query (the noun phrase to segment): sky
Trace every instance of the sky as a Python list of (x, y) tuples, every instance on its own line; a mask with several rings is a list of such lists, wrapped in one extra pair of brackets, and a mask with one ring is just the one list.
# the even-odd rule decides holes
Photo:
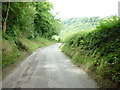
[(76, 17), (88, 17), (97, 16), (104, 17), (112, 15), (118, 15), (118, 3), (120, 0), (48, 0), (54, 4), (54, 10), (51, 11), (55, 14), (56, 12), (58, 13), (57, 18), (66, 19)]

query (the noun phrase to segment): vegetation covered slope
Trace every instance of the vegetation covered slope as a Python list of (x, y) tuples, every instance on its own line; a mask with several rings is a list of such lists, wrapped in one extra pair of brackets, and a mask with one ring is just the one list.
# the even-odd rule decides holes
[(80, 18), (74, 18), (66, 19), (62, 21), (62, 25), (63, 27), (61, 31), (61, 34), (63, 34), (74, 31), (84, 30), (88, 30), (92, 28), (95, 28), (98, 23), (98, 20), (101, 18), (97, 17), (84, 17)]
[(88, 69), (93, 71), (97, 74), (104, 77), (112, 80), (119, 84), (120, 84), (120, 19), (117, 18), (119, 17), (114, 16), (110, 18), (106, 18), (99, 22), (99, 24), (96, 28), (95, 30), (87, 31), (81, 31), (73, 33), (68, 34), (64, 40), (64, 42), (61, 48), (62, 48), (62, 52), (63, 51), (72, 57), (74, 62), (75, 63), (79, 65), (81, 64), (85, 64), (86, 65)]
[(17, 61), (19, 57), (21, 57), (25, 55), (21, 52), (31, 52), (34, 50), (35, 50), (40, 47), (48, 45), (53, 43), (53, 41), (51, 41), (53, 35), (57, 35), (59, 32), (59, 20), (54, 18), (56, 17), (50, 12), (52, 8), (53, 8), (51, 3), (47, 2), (2, 2), (2, 47), (2, 67), (8, 66), (9, 65)]

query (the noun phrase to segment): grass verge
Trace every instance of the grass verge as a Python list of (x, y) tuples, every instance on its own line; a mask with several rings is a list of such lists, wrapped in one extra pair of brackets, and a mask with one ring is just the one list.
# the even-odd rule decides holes
[(25, 38), (21, 38), (16, 40), (7, 39), (9, 40), (3, 39), (2, 40), (2, 68), (6, 68), (5, 67), (10, 65), (14, 63), (19, 60), (21, 60), (25, 57), (27, 56), (34, 51), (39, 48), (49, 45), (56, 43), (50, 40), (48, 40), (44, 38), (29, 39)]
[(73, 48), (69, 46), (69, 47), (64, 44), (62, 44), (60, 48), (61, 48), (62, 51), (72, 58), (72, 62), (77, 66), (83, 69), (87, 72), (89, 76), (91, 76), (92, 79), (94, 79), (100, 88), (120, 88), (118, 84), (112, 80), (107, 77), (102, 76), (101, 74), (97, 73), (97, 71), (94, 67), (93, 69), (94, 62), (92, 61), (95, 61), (95, 58), (91, 57), (87, 55), (86, 56), (86, 52), (85, 54), (83, 50), (82, 52), (79, 48)]

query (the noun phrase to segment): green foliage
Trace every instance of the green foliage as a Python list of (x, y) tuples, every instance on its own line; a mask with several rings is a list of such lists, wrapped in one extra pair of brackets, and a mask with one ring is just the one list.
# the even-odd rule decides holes
[[(7, 34), (13, 37), (14, 38), (21, 37), (19, 36), (23, 37), (21, 36), (26, 35), (26, 37), (30, 37), (31, 36), (34, 29), (34, 24), (33, 26), (35, 10), (32, 4), (33, 3), (26, 3), (18, 2), (20, 3), (16, 2), (11, 2), (10, 5), (9, 15), (8, 16), (7, 23), (6, 27), (7, 25), (6, 34)], [(3, 23), (6, 16), (7, 7), (7, 3), (9, 2), (6, 2), (2, 3), (2, 5), (3, 9), (2, 7), (2, 12), (3, 16), (2, 14), (3, 21)], [(4, 38), (4, 35), (3, 36)]]
[(54, 17), (50, 11), (50, 10), (52, 7), (52, 5), (48, 2), (42, 2), (38, 3), (34, 3), (34, 4), (36, 8), (36, 12), (37, 10), (35, 20), (34, 19), (35, 26), (35, 30), (37, 34), (38, 32), (38, 36), (43, 36), (49, 38), (51, 38), (53, 34), (54, 35), (55, 35), (59, 33), (59, 20), (55, 19), (54, 18)]
[[(80, 31), (76, 33), (72, 33), (72, 35), (70, 35), (64, 39), (64, 44), (62, 48), (67, 54), (68, 52), (67, 53), (66, 49), (68, 46), (71, 51), (72, 54), (72, 52), (75, 54), (69, 55), (73, 58), (81, 63), (88, 65), (88, 68), (92, 70), (95, 70), (96, 73), (102, 76), (107, 77), (113, 80), (118, 83), (120, 83), (120, 54), (120, 35), (120, 20), (117, 16), (113, 16), (109, 18), (105, 18), (100, 21), (98, 26), (97, 26), (95, 30), (87, 31)], [(80, 55), (81, 55), (84, 54), (85, 56), (89, 56), (90, 57), (94, 59), (85, 60), (87, 59), (81, 59)]]
[(54, 35), (53, 34), (52, 39), (58, 42), (60, 41), (60, 36)]
[[(37, 36), (40, 37), (38, 36), (49, 38), (51, 38), (53, 34), (54, 35), (58, 34), (60, 29), (60, 21), (57, 19), (55, 19), (55, 15), (54, 17), (50, 11), (52, 7), (52, 4), (48, 2), (23, 2), (25, 3), (21, 2), (10, 2), (10, 7), (8, 15), (8, 20), (7, 18), (6, 27), (7, 25), (6, 34), (7, 34), (12, 37), (16, 39), (17, 38), (25, 36), (28, 38), (36, 38)], [(5, 21), (7, 9), (8, 9), (8, 2), (3, 2), (2, 5), (2, 24)], [(3, 36), (4, 38), (4, 35)]]

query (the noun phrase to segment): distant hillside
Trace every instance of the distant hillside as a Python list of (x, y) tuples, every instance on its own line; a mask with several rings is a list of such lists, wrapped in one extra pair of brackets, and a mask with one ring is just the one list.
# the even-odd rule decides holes
[(101, 18), (99, 17), (84, 17), (80, 18), (75, 18), (67, 19), (62, 21), (63, 28), (62, 29), (61, 34), (63, 34), (67, 32), (72, 31), (84, 30), (88, 30), (92, 28), (95, 28), (97, 24), (99, 19)]

